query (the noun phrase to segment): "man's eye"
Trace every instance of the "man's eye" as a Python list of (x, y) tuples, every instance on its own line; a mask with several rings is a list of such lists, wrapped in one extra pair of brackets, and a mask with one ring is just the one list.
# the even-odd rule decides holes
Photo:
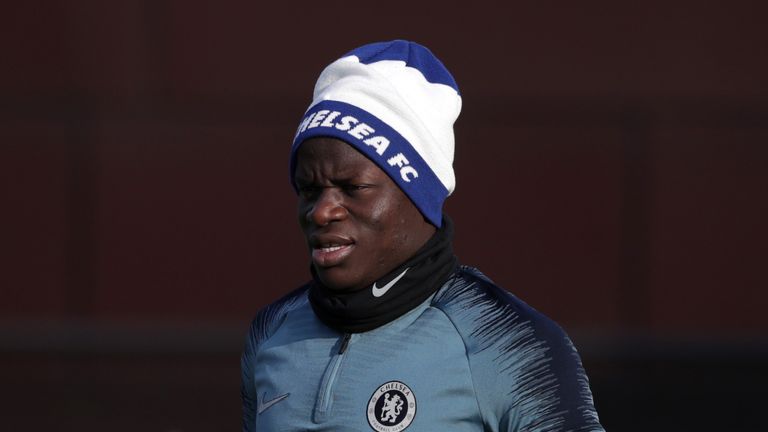
[(299, 186), (298, 189), (300, 195), (305, 196), (311, 196), (318, 192), (319, 187), (311, 185), (305, 185), (303, 186)]
[(365, 185), (345, 185), (343, 188), (345, 192), (350, 193), (354, 193), (365, 189), (368, 187)]

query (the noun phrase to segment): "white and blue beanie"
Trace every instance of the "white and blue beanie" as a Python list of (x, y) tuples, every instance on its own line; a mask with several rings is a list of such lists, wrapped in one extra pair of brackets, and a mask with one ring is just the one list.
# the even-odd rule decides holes
[(298, 128), (291, 151), (290, 175), (293, 182), (297, 151), (302, 142), (312, 137), (332, 137), (345, 141), (377, 164), (406, 194), (428, 221), (437, 227), (441, 226), (443, 201), (455, 190), (455, 179), (452, 164), (454, 156), (454, 142), (453, 125), (461, 110), (461, 98), (456, 82), (441, 62), (425, 47), (413, 42), (396, 40), (365, 45), (350, 52), (326, 67), (319, 77), (314, 89), (313, 100)]

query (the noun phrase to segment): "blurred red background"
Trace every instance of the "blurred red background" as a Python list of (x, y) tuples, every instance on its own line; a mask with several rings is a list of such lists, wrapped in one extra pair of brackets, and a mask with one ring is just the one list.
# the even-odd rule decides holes
[(456, 125), (457, 188), (445, 210), (456, 221), (456, 254), (565, 327), (581, 349), (604, 425), (611, 430), (716, 430), (752, 427), (757, 422), (768, 360), (768, 249), (768, 73), (766, 7), (760, 2), (525, 2), (452, 6), (436, 1), (367, 4), (330, 1), (319, 4), (155, 1), (87, 2), (7, 3), (0, 14), (0, 174), (0, 263), (0, 420), (12, 430), (112, 430), (205, 431), (239, 429), (239, 348), (251, 317), (262, 306), (308, 279), (308, 262), (295, 219), (294, 196), (288, 181), (287, 158), (293, 132), (310, 99), (315, 79), (325, 65), (352, 48), (373, 41), (404, 38), (424, 43), (449, 67), (462, 89), (464, 109)]

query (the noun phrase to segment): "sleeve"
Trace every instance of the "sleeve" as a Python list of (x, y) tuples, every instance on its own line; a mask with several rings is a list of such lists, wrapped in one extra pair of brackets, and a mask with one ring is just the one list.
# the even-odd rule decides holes
[(256, 418), (257, 396), (253, 379), (254, 375), (254, 365), (256, 348), (255, 330), (253, 324), (249, 331), (241, 358), (241, 387), (242, 409), (242, 432), (254, 432), (256, 429), (255, 422)]
[(497, 432), (603, 432), (594, 406), (587, 378), (577, 351), (563, 329), (550, 319), (483, 277), (470, 275), (465, 282), (455, 284), (452, 295), (444, 295), (441, 301), (448, 314), (454, 317), (457, 328), (464, 340), (477, 401), (486, 430)]
[(498, 409), (501, 414), (498, 431), (513, 432), (548, 432), (563, 431), (586, 432), (604, 432), (597, 415), (587, 377), (577, 351), (566, 334), (558, 327), (547, 337), (532, 344), (537, 348), (529, 347), (531, 351), (521, 353), (521, 361), (503, 375), (508, 377), (505, 387), (508, 389), (506, 396), (500, 394), (497, 400), (502, 402)]
[(530, 315), (524, 312), (521, 316), (514, 312), (497, 315), (495, 321), (487, 321), (488, 326), (481, 328), (480, 334), (486, 335), (470, 356), (470, 365), (477, 392), (478, 401), (489, 430), (503, 432), (603, 432), (593, 402), (588, 380), (577, 352), (567, 335), (557, 324), (540, 314)]

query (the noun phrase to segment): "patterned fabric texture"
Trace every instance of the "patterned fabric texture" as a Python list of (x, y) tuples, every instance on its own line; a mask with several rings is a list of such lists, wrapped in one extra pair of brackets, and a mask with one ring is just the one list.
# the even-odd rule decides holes
[(243, 431), (250, 431), (436, 431), (603, 431), (595, 411), (587, 378), (573, 344), (558, 325), (488, 279), (475, 269), (463, 266), (437, 293), (418, 307), (394, 321), (368, 332), (346, 335), (330, 329), (317, 319), (308, 303), (306, 286), (301, 288), (262, 310), (253, 322), (242, 358)]

